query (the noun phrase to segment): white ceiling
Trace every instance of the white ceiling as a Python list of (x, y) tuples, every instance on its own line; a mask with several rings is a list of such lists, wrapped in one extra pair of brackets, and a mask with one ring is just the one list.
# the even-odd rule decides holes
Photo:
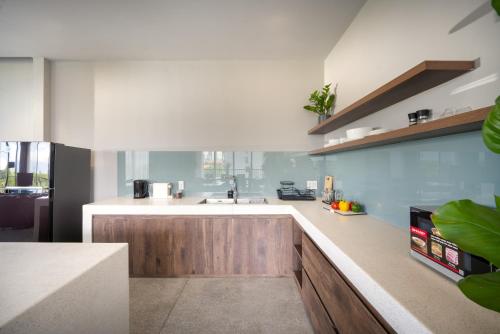
[(325, 58), (366, 0), (142, 0), (0, 0), (0, 57), (43, 56), (52, 59), (206, 59), (290, 59)]

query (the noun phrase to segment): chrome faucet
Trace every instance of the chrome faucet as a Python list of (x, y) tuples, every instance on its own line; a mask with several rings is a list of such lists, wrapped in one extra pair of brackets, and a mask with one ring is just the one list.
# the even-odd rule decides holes
[(237, 179), (235, 175), (228, 175), (226, 178), (230, 180), (231, 188), (231, 189), (233, 192), (233, 198), (236, 200), (238, 196), (238, 190), (237, 183)]

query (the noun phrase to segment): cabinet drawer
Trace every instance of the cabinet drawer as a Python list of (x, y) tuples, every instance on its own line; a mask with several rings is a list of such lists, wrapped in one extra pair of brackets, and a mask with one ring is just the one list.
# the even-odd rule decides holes
[(302, 297), (305, 307), (307, 313), (310, 320), (315, 333), (321, 334), (326, 333), (336, 333), (334, 326), (319, 298), (304, 270), (302, 270)]
[(302, 242), (303, 260), (303, 266), (313, 285), (339, 333), (386, 333), (385, 329), (378, 321), (363, 302), (350, 287), (333, 266), (324, 256), (307, 236), (304, 233)]

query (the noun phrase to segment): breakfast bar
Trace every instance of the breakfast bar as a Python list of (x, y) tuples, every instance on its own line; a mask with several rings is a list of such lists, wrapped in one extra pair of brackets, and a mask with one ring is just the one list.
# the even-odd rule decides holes
[(0, 243), (0, 326), (0, 333), (72, 333), (78, 328), (77, 333), (129, 333), (129, 285), (127, 271), (127, 252), (128, 248), (126, 244), (51, 243)]

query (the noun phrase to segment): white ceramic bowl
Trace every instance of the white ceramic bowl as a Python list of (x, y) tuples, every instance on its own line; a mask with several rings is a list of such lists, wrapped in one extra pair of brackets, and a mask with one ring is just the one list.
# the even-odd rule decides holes
[(340, 140), (337, 138), (331, 138), (333, 139), (329, 139), (328, 144), (329, 145), (336, 145), (340, 143)]
[(371, 131), (370, 131), (368, 135), (375, 135), (385, 133), (389, 131), (388, 129), (376, 129)]
[(362, 127), (358, 128), (355, 128), (346, 130), (346, 135), (348, 139), (359, 139), (363, 138), (368, 135), (369, 132), (373, 130), (372, 129), (371, 127)]

